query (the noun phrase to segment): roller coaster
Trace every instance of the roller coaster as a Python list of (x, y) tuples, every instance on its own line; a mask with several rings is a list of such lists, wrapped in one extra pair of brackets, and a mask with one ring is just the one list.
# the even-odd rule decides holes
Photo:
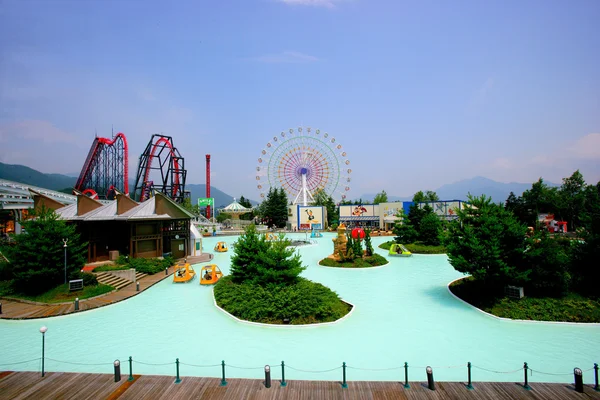
[(123, 133), (118, 133), (113, 139), (95, 137), (78, 179), (74, 188), (77, 190), (94, 198), (105, 199), (110, 199), (114, 197), (115, 189), (127, 194), (129, 193), (128, 172), (128, 147), (126, 138)]
[[(119, 133), (111, 139), (107, 138), (95, 137), (76, 184), (75, 189), (91, 197), (98, 199), (113, 199), (117, 190), (129, 196), (128, 153), (127, 139), (123, 133)], [(135, 184), (135, 188), (132, 198), (137, 201), (144, 201), (151, 197), (154, 191), (162, 192), (178, 203), (182, 203), (185, 197), (185, 183), (187, 172), (184, 167), (184, 159), (174, 146), (172, 137), (154, 134), (140, 158)]]
[[(163, 193), (178, 203), (183, 203), (185, 196), (185, 184), (187, 172), (184, 166), (185, 164), (184, 159), (176, 148), (174, 147), (172, 138), (169, 136), (154, 134), (150, 140), (143, 154), (141, 155), (135, 183), (134, 200), (141, 202), (147, 200), (151, 196), (153, 191), (158, 191)], [(153, 171), (159, 172), (151, 177)]]

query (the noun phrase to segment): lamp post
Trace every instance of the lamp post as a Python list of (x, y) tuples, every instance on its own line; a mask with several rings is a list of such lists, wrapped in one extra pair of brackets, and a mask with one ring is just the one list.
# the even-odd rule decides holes
[(39, 330), (42, 335), (42, 377), (44, 377), (45, 373), (44, 369), (44, 365), (45, 341), (45, 334), (48, 328), (46, 326), (42, 326)]
[(66, 239), (62, 239), (64, 244), (63, 246), (64, 248), (64, 284), (68, 283), (67, 282), (67, 246), (68, 238)]

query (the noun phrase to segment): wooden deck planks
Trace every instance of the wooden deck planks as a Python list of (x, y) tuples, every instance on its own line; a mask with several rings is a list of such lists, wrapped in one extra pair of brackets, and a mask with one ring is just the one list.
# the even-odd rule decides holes
[(600, 399), (600, 392), (595, 392), (590, 385), (586, 386), (583, 394), (577, 393), (572, 385), (547, 383), (531, 383), (532, 390), (525, 390), (520, 383), (478, 382), (474, 383), (475, 390), (468, 390), (463, 382), (436, 382), (436, 391), (430, 391), (424, 382), (411, 382), (411, 388), (406, 390), (400, 382), (382, 382), (364, 381), (348, 382), (348, 389), (342, 389), (340, 382), (324, 381), (288, 381), (287, 387), (280, 387), (279, 381), (273, 379), (271, 388), (265, 388), (263, 380), (253, 379), (229, 379), (227, 386), (221, 387), (219, 378), (183, 377), (181, 383), (175, 384), (172, 376), (140, 376), (132, 383), (127, 381), (127, 375), (123, 376), (120, 382), (114, 382), (113, 375), (106, 374), (63, 373), (49, 372), (43, 379), (38, 372), (15, 372), (7, 374), (0, 373), (0, 399), (108, 399), (166, 399), (170, 400), (189, 399), (233, 399), (270, 400), (275, 399), (298, 400), (302, 399), (343, 400), (450, 400), (474, 399), (491, 400), (549, 399), (556, 400), (587, 399)]

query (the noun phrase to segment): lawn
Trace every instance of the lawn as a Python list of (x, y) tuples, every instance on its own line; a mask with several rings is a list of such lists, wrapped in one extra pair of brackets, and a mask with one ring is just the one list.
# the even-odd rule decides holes
[[(425, 245), (421, 243), (417, 242), (418, 243), (406, 244), (403, 245), (412, 253), (415, 254), (445, 254), (447, 249), (443, 246), (433, 246)], [(385, 250), (389, 250), (391, 246), (396, 241), (392, 241), (394, 240), (385, 242), (378, 246), (380, 248)]]
[(467, 277), (451, 284), (450, 289), (455, 295), (472, 305), (496, 316), (511, 319), (569, 322), (600, 322), (600, 301), (572, 293), (560, 298), (542, 297), (525, 297), (521, 299), (514, 299), (494, 294), (498, 292), (487, 287), (471, 278)]
[(68, 284), (63, 284), (39, 295), (31, 296), (19, 294), (11, 294), (10, 297), (18, 299), (51, 304), (53, 303), (70, 302), (74, 301), (78, 297), (80, 300), (97, 296), (114, 291), (113, 287), (108, 285), (100, 284), (93, 286), (86, 286), (83, 290), (70, 292), (69, 289)]

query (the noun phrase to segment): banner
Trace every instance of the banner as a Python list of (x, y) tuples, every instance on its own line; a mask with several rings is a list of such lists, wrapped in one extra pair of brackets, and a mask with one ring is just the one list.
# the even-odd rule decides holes
[(298, 205), (298, 219), (297, 223), (298, 229), (303, 230), (310, 230), (312, 229), (319, 230), (323, 229), (325, 215), (324, 211), (324, 207), (320, 206), (302, 206)]
[(198, 205), (200, 208), (210, 206), (214, 208), (214, 198), (198, 198)]

